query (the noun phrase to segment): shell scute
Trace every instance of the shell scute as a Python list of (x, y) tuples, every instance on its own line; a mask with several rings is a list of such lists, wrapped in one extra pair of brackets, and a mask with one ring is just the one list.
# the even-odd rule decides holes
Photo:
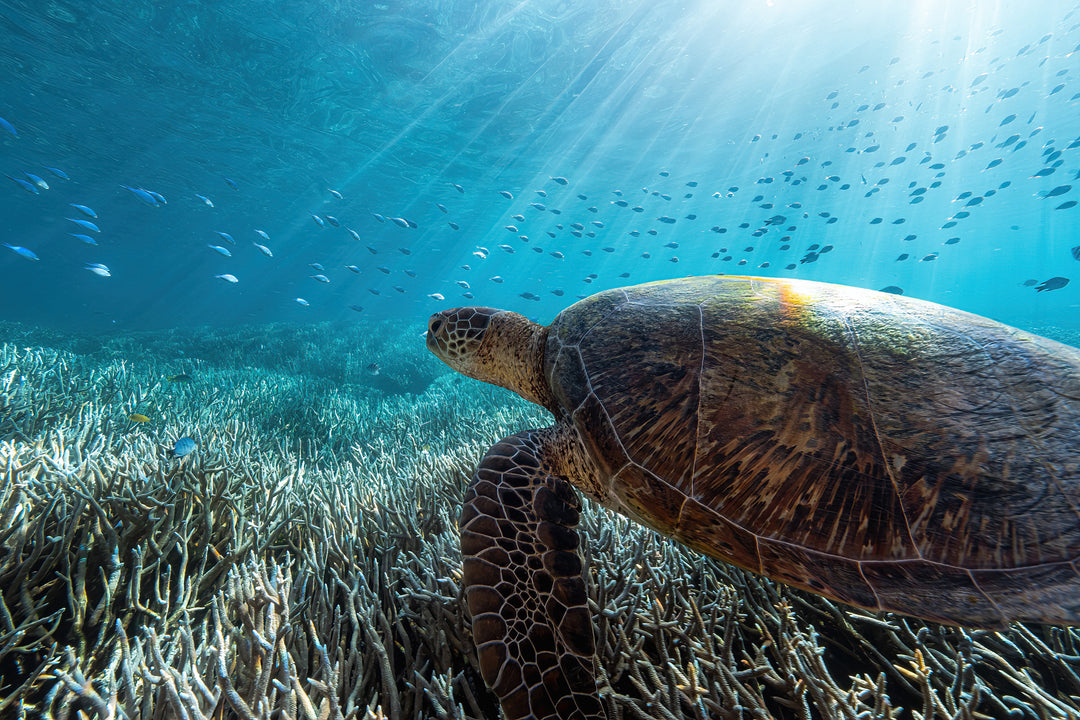
[(700, 315), (696, 305), (664, 305), (663, 312), (665, 322), (657, 326), (657, 306), (629, 302), (618, 306), (581, 341), (580, 350), (591, 387), (609, 417), (625, 451), (631, 460), (681, 489), (689, 488), (695, 454), (701, 356)]

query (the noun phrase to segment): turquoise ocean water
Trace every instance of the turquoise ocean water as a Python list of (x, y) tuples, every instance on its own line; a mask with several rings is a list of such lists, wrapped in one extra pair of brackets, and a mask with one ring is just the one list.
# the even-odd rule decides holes
[[(373, 318), (421, 322), (433, 310), (462, 303), (509, 307), (546, 322), (580, 295), (634, 282), (712, 272), (801, 277), (880, 289), (888, 286), (1027, 328), (1080, 329), (1077, 219), (1080, 215), (1080, 13), (1064, 2), (879, 2), (793, 0), (608, 2), (604, 0), (345, 2), (7, 2), (0, 3), (0, 171), (0, 241), (32, 252), (39, 260), (0, 247), (0, 319), (84, 332)], [(98, 233), (67, 218), (92, 221)]]

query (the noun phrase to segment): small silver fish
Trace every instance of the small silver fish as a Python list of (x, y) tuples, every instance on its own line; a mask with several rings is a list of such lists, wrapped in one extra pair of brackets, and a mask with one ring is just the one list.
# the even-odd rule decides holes
[(98, 263), (88, 263), (83, 267), (87, 270), (98, 276), (105, 277), (111, 277), (111, 273), (109, 269), (106, 265)]
[(210, 244), (206, 245), (211, 249), (226, 257), (231, 257), (232, 255), (228, 249), (224, 247)]
[(231, 284), (238, 283), (238, 278), (231, 274), (218, 274), (213, 277), (221, 279)]

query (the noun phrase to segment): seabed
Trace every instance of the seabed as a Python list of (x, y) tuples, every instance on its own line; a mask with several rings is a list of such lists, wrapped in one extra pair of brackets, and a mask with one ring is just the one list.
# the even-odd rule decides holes
[[(0, 718), (265, 718), (269, 719), (498, 718), (497, 706), (475, 669), (461, 596), (456, 520), (465, 484), (487, 446), (505, 434), (550, 423), (543, 411), (507, 393), (450, 374), (422, 349), (421, 329), (373, 325), (173, 332), (92, 340), (7, 325), (0, 332)], [(598, 615), (598, 650), (608, 718), (823, 718), (1080, 718), (1080, 631), (1015, 624), (1009, 632), (968, 631), (846, 608), (707, 560), (595, 506), (582, 516), (590, 598)], [(197, 451), (180, 459), (170, 452), (178, 437), (194, 438)], [(191, 383), (165, 379), (183, 373)]]

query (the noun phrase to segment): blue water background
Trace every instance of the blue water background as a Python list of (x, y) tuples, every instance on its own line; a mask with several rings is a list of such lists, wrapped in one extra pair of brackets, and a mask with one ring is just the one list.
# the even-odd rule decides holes
[[(580, 295), (634, 282), (714, 272), (797, 277), (902, 291), (1025, 327), (1080, 328), (1079, 207), (1057, 209), (1080, 192), (1080, 76), (1080, 15), (1074, 2), (935, 2), (783, 0), (609, 2), (602, 0), (335, 2), (0, 1), (0, 114), (18, 130), (18, 139), (0, 129), (0, 172), (40, 174), (51, 186), (37, 196), (0, 177), (0, 241), (33, 250), (37, 263), (0, 247), (0, 319), (95, 331), (372, 317), (422, 320), (435, 309), (464, 303), (509, 307), (546, 322)], [(99, 214), (98, 248), (79, 242), (68, 202), (89, 205)], [(149, 208), (120, 185), (156, 190), (169, 204)], [(1024, 281), (1070, 278), (1062, 289), (1038, 292)], [(359, 234), (317, 225), (310, 215), (332, 215)], [(227, 259), (206, 246), (223, 244), (217, 230), (237, 239)], [(416, 229), (378, 221), (372, 213), (412, 220)], [(85, 263), (105, 263), (113, 277), (88, 273)], [(971, 213), (952, 228), (941, 227), (961, 210)], [(71, 181), (51, 176), (42, 166), (60, 167)], [(813, 245), (832, 250), (803, 263)], [(1047, 200), (1039, 195), (1066, 185), (1075, 187)], [(985, 200), (965, 209), (965, 191)], [(257, 251), (254, 240), (271, 247), (273, 259)]]

